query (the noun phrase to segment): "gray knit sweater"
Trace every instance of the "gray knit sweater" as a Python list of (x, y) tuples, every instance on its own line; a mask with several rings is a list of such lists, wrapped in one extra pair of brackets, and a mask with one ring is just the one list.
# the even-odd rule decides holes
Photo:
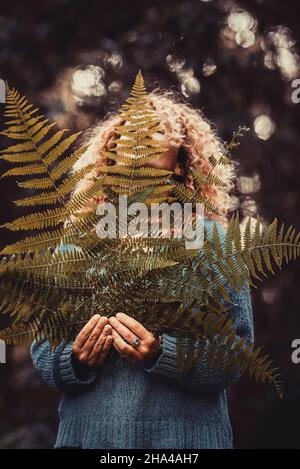
[[(207, 367), (205, 351), (197, 367), (182, 375), (178, 374), (176, 359), (176, 337), (170, 334), (162, 333), (162, 349), (156, 361), (150, 369), (139, 365), (132, 367), (112, 349), (106, 361), (99, 370), (90, 369), (73, 361), (72, 342), (68, 343), (64, 349), (60, 344), (52, 354), (48, 341), (34, 342), (31, 346), (31, 354), (34, 364), (46, 382), (60, 391), (63, 395), (59, 407), (60, 423), (55, 448), (63, 446), (77, 446), (83, 448), (97, 448), (102, 449), (127, 448), (152, 449), (167, 448), (171, 449), (232, 448), (232, 430), (228, 414), (226, 388), (239, 378), (239, 371), (231, 373), (225, 370), (222, 362), (217, 369)], [(248, 287), (237, 293), (227, 286), (232, 299), (231, 313), (234, 325), (240, 337), (253, 341), (253, 323), (250, 293)], [(111, 360), (114, 354), (119, 356), (115, 363)]]

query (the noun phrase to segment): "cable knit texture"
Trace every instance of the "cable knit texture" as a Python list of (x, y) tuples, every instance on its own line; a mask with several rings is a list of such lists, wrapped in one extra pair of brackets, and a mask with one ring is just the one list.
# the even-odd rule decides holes
[[(61, 344), (52, 353), (48, 341), (33, 342), (30, 349), (33, 362), (44, 380), (61, 392), (62, 398), (59, 407), (60, 423), (55, 448), (66, 446), (103, 449), (124, 448), (156, 449), (163, 448), (187, 448), (191, 449), (210, 448), (232, 448), (232, 431), (228, 413), (226, 388), (238, 380), (240, 372), (229, 373), (221, 362), (217, 369), (207, 367), (205, 349), (198, 365), (187, 372), (180, 374), (177, 369), (176, 350), (176, 337), (170, 334), (162, 333), (162, 349), (156, 361), (148, 368), (139, 365), (131, 366), (120, 355), (114, 363), (111, 358), (116, 351), (112, 348), (103, 366), (97, 369), (91, 369), (74, 361), (71, 341), (65, 347)], [(233, 302), (230, 311), (234, 325), (239, 336), (253, 341), (253, 321), (249, 287), (245, 288), (237, 293), (227, 286)], [(206, 222), (207, 228), (212, 228), (212, 223)]]

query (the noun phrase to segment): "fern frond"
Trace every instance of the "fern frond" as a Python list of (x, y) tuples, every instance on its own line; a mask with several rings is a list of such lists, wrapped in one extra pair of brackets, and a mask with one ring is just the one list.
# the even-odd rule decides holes
[[(151, 178), (158, 177), (162, 177), (169, 176), (173, 173), (171, 171), (163, 170), (162, 169), (158, 170), (154, 168), (143, 167), (141, 168), (134, 168), (134, 177), (140, 178), (151, 177)], [(98, 169), (99, 172), (107, 174), (112, 174), (122, 176), (132, 176), (133, 170), (125, 166), (119, 166), (115, 165), (113, 166), (99, 166)]]
[[(64, 230), (62, 227), (58, 229), (50, 232), (41, 233), (35, 236), (29, 236), (15, 243), (9, 245), (4, 248), (0, 253), (1, 255), (26, 254), (27, 252), (40, 251), (50, 248), (55, 248), (59, 245), (61, 241), (66, 235)], [(72, 242), (73, 237), (69, 236), (69, 241)]]
[(65, 221), (69, 214), (64, 208), (56, 208), (54, 209), (50, 209), (43, 212), (39, 212), (20, 217), (11, 222), (5, 224), (1, 226), (9, 229), (13, 231), (26, 230), (38, 229), (42, 229), (56, 226)]
[(177, 199), (182, 203), (190, 203), (197, 204), (195, 203), (203, 204), (206, 211), (212, 213), (220, 214), (219, 210), (215, 206), (211, 200), (199, 194), (195, 196), (195, 192), (185, 186), (184, 184), (173, 179), (171, 179), (172, 186), (172, 192)]

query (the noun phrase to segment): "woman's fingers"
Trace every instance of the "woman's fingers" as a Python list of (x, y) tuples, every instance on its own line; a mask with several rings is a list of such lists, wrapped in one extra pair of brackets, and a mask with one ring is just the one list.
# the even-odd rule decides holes
[[(113, 338), (113, 346), (127, 361), (135, 363), (152, 363), (154, 359), (158, 357), (159, 353), (159, 345), (161, 342), (161, 337), (157, 338), (141, 324), (133, 318), (130, 317), (124, 313), (117, 313), (115, 317), (110, 317), (108, 322), (112, 325), (113, 329), (111, 333)], [(139, 337), (141, 340), (140, 346), (136, 347), (132, 346), (135, 337)]]
[(103, 347), (105, 341), (107, 337), (111, 332), (112, 328), (109, 324), (106, 324), (103, 329), (101, 333), (98, 337), (95, 343), (94, 343), (91, 355), (96, 356), (100, 353)]
[(74, 342), (74, 344), (75, 348), (80, 349), (81, 349), (89, 337), (91, 332), (94, 328), (98, 322), (101, 317), (98, 313), (92, 317), (82, 329), (77, 336)]
[(112, 328), (108, 323), (104, 328), (95, 344), (94, 343), (93, 349), (88, 358), (88, 361), (89, 365), (95, 366), (103, 363), (103, 362), (106, 357), (111, 345), (112, 341), (111, 332)]
[[(108, 322), (108, 318), (104, 316), (102, 318), (98, 313), (92, 317), (79, 333), (73, 344), (72, 350), (75, 356), (79, 361), (88, 365), (92, 365), (96, 356), (97, 358), (97, 353), (93, 352), (95, 344), (96, 344), (103, 333), (104, 327)], [(111, 329), (111, 325), (108, 325), (108, 329), (103, 337), (105, 338)], [(103, 343), (103, 338), (101, 338), (101, 343)]]
[[(143, 325), (133, 318), (124, 313), (116, 313), (116, 318), (119, 322), (125, 326), (133, 332), (132, 336), (134, 337), (137, 336), (142, 340), (147, 342), (151, 342), (153, 340), (153, 336), (150, 331), (147, 330)], [(109, 320), (112, 319), (111, 317)]]
[[(73, 344), (73, 351), (77, 359), (87, 365), (93, 366), (101, 365), (104, 361), (112, 345), (124, 358), (131, 362), (142, 362), (142, 360), (148, 360), (157, 354), (156, 340), (152, 333), (145, 328), (142, 324), (124, 313), (117, 313), (115, 317), (108, 318), (97, 314), (92, 317), (79, 333)], [(141, 341), (139, 348), (136, 348), (131, 345), (136, 337), (140, 337)]]
[(104, 329), (108, 322), (108, 318), (104, 317), (100, 317), (100, 318), (90, 333), (89, 337), (88, 338), (84, 344), (82, 348), (87, 355), (93, 354), (93, 350), (95, 345), (101, 336), (102, 333)]
[(113, 340), (113, 345), (116, 350), (123, 356), (129, 359), (131, 359), (136, 360), (140, 358), (140, 353), (129, 344), (123, 340), (123, 339), (116, 330), (113, 329), (111, 333)]
[(100, 365), (98, 366), (102, 365), (108, 354), (110, 349), (113, 342), (113, 339), (111, 335), (108, 335), (105, 339), (104, 344), (102, 349), (99, 353), (95, 358), (95, 366)]
[(127, 326), (123, 324), (115, 317), (110, 317), (109, 320), (109, 322), (112, 326), (120, 335), (123, 338), (128, 342), (131, 343), (133, 342), (136, 336)]

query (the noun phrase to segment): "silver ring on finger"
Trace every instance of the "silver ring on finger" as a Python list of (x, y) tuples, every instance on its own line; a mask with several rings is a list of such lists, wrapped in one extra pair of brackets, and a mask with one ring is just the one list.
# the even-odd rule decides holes
[(132, 341), (132, 345), (134, 348), (138, 348), (138, 346), (139, 346), (141, 342), (140, 338), (136, 336), (133, 342)]

